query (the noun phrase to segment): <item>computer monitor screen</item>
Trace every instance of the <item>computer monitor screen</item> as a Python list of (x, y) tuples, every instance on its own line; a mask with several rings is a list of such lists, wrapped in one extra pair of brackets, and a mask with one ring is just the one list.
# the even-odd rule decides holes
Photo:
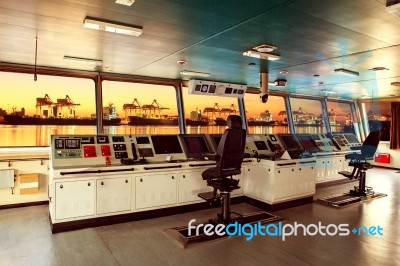
[(203, 154), (211, 152), (208, 146), (205, 138), (204, 135), (182, 135), (180, 136), (183, 141), (184, 149), (188, 158), (199, 158), (203, 157)]
[(305, 150), (309, 151), (312, 150), (319, 150), (319, 147), (311, 135), (297, 135), (298, 138)]
[(266, 141), (254, 141), (254, 143), (258, 150), (268, 150), (267, 146), (265, 142)]
[(301, 148), (299, 144), (296, 140), (294, 135), (293, 135), (287, 134), (289, 135), (279, 135), (279, 137), (283, 143), (286, 148), (286, 149), (290, 150), (295, 149), (301, 149)]
[(153, 135), (155, 136), (151, 136), (151, 139), (153, 144), (154, 150), (156, 154), (167, 154), (182, 153), (182, 149), (180, 145), (180, 143), (178, 139), (178, 136), (174, 135)]

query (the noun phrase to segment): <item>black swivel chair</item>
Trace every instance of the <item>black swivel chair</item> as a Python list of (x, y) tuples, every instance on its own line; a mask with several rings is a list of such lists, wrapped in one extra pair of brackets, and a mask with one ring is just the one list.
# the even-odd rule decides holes
[(359, 186), (354, 188), (354, 190), (350, 190), (350, 196), (366, 196), (373, 188), (366, 187), (365, 183), (366, 179), (366, 171), (373, 167), (366, 161), (373, 159), (375, 153), (377, 149), (381, 135), (381, 131), (372, 131), (367, 137), (363, 143), (360, 149), (362, 153), (355, 153), (346, 155), (346, 159), (350, 159), (349, 165), (354, 167), (352, 172), (344, 171), (338, 172), (346, 177), (350, 179), (350, 180), (354, 178), (359, 179)]
[[(225, 130), (218, 146), (216, 154), (211, 154), (205, 155), (209, 159), (216, 160), (217, 166), (206, 170), (202, 174), (203, 180), (207, 180), (207, 185), (214, 188), (213, 192), (209, 193), (201, 193), (197, 195), (204, 199), (211, 204), (212, 204), (221, 198), (222, 206), (222, 214), (218, 214), (217, 223), (222, 223), (227, 224), (231, 222), (230, 213), (230, 192), (241, 187), (238, 186), (239, 180), (233, 179), (233, 176), (241, 173), (241, 166), (244, 156), (246, 132), (242, 127), (242, 121), (240, 116), (234, 115), (230, 115), (227, 119), (227, 123), (228, 129)], [(219, 189), (219, 194), (217, 193)]]

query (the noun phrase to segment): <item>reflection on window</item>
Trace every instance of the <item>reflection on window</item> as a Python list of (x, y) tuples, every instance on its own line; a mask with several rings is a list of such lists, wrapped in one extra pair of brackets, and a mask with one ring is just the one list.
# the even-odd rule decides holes
[(248, 132), (251, 134), (269, 134), (284, 133), (288, 133), (288, 129), (286, 111), (285, 107), (284, 98), (279, 96), (269, 96), (267, 103), (262, 103), (259, 98), (259, 94), (251, 94), (247, 93), (244, 98), (246, 112), (246, 116), (248, 124)]
[(183, 88), (183, 98), (186, 122), (186, 133), (191, 134), (196, 134), (200, 133), (209, 134), (222, 134), (226, 127), (226, 117), (232, 114), (239, 115), (238, 102), (237, 98), (215, 96), (188, 94), (187, 88)]
[(293, 120), (296, 133), (310, 133), (312, 134), (325, 133), (326, 131), (322, 114), (322, 103), (318, 100), (307, 99), (297, 98), (291, 98), (291, 104)]
[(134, 83), (110, 81), (103, 81), (102, 85), (103, 91), (103, 114), (121, 119), (121, 125), (104, 126), (105, 133), (112, 134), (179, 134), (176, 98), (176, 92), (174, 87), (168, 86)]
[(353, 117), (351, 112), (351, 108), (349, 103), (345, 103), (333, 101), (328, 101), (327, 103), (328, 115), (330, 125), (332, 133), (339, 133), (343, 132), (348, 133), (355, 133), (353, 122)]
[(33, 81), (33, 75), (17, 73), (12, 73), (0, 72), (0, 91), (1, 95), (0, 100), (0, 146), (49, 146), (50, 136), (53, 134), (92, 134), (96, 132), (94, 85), (93, 80), (65, 77), (39, 75), (37, 82)]
[(368, 101), (364, 103), (365, 109), (367, 114), (369, 127), (370, 132), (375, 131), (382, 130), (381, 140), (386, 141), (390, 141), (390, 131), (391, 109), (391, 102), (375, 101)]

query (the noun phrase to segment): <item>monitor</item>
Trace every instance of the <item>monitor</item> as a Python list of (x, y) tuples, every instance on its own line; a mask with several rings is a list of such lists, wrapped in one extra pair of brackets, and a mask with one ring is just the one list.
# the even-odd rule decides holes
[(155, 153), (158, 154), (167, 154), (182, 153), (182, 149), (177, 135), (152, 135), (151, 138)]
[(281, 134), (283, 135), (279, 135), (279, 137), (281, 140), (281, 141), (287, 150), (302, 149), (299, 143), (296, 139), (295, 135), (287, 134)]
[(297, 135), (298, 138), (305, 150), (310, 151), (318, 151), (320, 150), (318, 145), (315, 141), (312, 135), (308, 134), (304, 134), (306, 135)]
[(268, 148), (265, 142), (266, 141), (254, 141), (254, 143), (257, 148), (257, 150), (268, 150)]
[(207, 143), (205, 136), (201, 134), (192, 134), (188, 135), (180, 135), (185, 153), (188, 159), (189, 158), (202, 158), (205, 153), (211, 153), (210, 149)]

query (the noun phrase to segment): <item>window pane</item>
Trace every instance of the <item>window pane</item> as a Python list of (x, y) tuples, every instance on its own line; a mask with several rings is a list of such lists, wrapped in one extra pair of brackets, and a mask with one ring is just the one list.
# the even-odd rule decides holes
[(279, 96), (268, 96), (268, 103), (262, 103), (259, 98), (259, 94), (251, 94), (247, 93), (244, 98), (245, 104), (246, 113), (246, 117), (248, 122), (248, 132), (251, 134), (269, 134), (284, 133), (288, 133), (288, 129), (286, 113), (284, 98)]
[(353, 125), (353, 117), (351, 112), (351, 108), (349, 103), (344, 103), (333, 101), (328, 101), (327, 103), (328, 115), (330, 125), (332, 133), (340, 133), (344, 132), (349, 133), (355, 133)]
[(29, 74), (0, 72), (0, 146), (49, 146), (49, 142), (51, 134), (92, 134), (96, 132), (95, 124), (96, 120), (91, 118), (95, 113), (95, 100), (94, 81), (87, 79), (39, 75), (36, 83), (33, 79), (33, 75)]
[(381, 140), (386, 141), (390, 141), (390, 131), (391, 109), (391, 102), (373, 101), (369, 101), (365, 103), (365, 109), (367, 113), (369, 127), (370, 131), (382, 130)]
[(324, 121), (322, 115), (322, 103), (317, 100), (297, 98), (291, 98), (291, 102), (292, 114), (294, 122), (294, 125), (296, 133), (310, 133), (314, 134), (323, 133), (327, 133), (324, 125)]
[(237, 98), (202, 95), (188, 94), (187, 88), (183, 88), (183, 96), (186, 124), (186, 133), (191, 134), (201, 133), (212, 134), (222, 134), (226, 127), (226, 119), (228, 115), (233, 114), (239, 115), (238, 102)]
[(104, 131), (109, 134), (179, 134), (176, 98), (176, 92), (174, 87), (168, 86), (112, 81), (103, 81), (102, 85), (103, 91), (103, 111), (104, 115), (113, 114), (122, 119), (121, 125), (105, 126)]

